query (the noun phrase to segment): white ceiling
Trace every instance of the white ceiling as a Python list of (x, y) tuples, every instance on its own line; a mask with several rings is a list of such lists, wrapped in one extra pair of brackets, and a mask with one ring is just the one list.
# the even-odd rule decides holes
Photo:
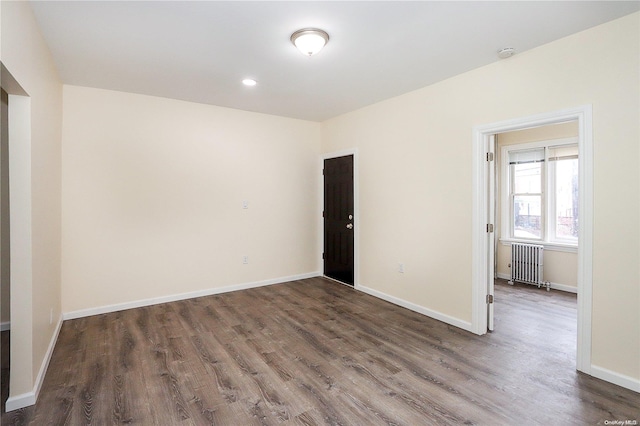
[[(64, 83), (165, 97), (309, 120), (320, 121), (433, 83), (498, 60), (496, 53), (502, 47), (513, 47), (520, 53), (551, 41), (639, 10), (639, 1), (520, 1), (516, 2), (358, 1), (349, 2), (221, 1), (196, 2), (176, 1), (30, 1)], [(331, 38), (324, 50), (309, 59), (297, 51), (288, 38), (293, 32), (303, 27), (318, 27), (328, 32)], [(248, 77), (256, 79), (259, 85), (251, 88), (242, 85), (241, 80)]]

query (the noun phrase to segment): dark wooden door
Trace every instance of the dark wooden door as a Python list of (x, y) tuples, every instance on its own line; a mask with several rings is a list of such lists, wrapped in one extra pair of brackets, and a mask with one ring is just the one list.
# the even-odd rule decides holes
[(324, 209), (323, 213), (324, 221), (324, 275), (350, 285), (354, 285), (354, 228), (355, 224), (353, 220), (354, 210), (353, 161), (353, 155), (324, 160)]

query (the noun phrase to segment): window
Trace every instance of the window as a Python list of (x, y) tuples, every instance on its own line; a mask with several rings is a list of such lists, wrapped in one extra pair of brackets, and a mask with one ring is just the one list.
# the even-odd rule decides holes
[(578, 238), (578, 147), (576, 139), (565, 139), (528, 144), (505, 146), (501, 151), (503, 172), (502, 215), (503, 220), (502, 239), (577, 246)]

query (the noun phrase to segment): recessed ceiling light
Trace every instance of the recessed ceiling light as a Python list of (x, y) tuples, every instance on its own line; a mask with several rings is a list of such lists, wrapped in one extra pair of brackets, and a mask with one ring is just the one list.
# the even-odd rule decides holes
[(304, 54), (310, 56), (318, 53), (326, 44), (329, 40), (329, 35), (323, 30), (312, 28), (306, 28), (294, 32), (291, 36), (291, 42)]
[(247, 78), (247, 79), (242, 80), (242, 83), (247, 86), (254, 86), (258, 83), (257, 82), (256, 80)]
[(512, 56), (516, 53), (515, 49), (510, 47), (508, 47), (506, 48), (500, 49), (497, 53), (497, 54), (500, 59), (504, 59), (508, 58)]

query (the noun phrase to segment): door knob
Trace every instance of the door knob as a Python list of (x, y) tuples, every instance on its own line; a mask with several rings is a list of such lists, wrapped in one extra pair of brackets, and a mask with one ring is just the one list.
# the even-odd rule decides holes
[(351, 229), (353, 229), (353, 225), (354, 224), (350, 223), (346, 225), (346, 228)]

